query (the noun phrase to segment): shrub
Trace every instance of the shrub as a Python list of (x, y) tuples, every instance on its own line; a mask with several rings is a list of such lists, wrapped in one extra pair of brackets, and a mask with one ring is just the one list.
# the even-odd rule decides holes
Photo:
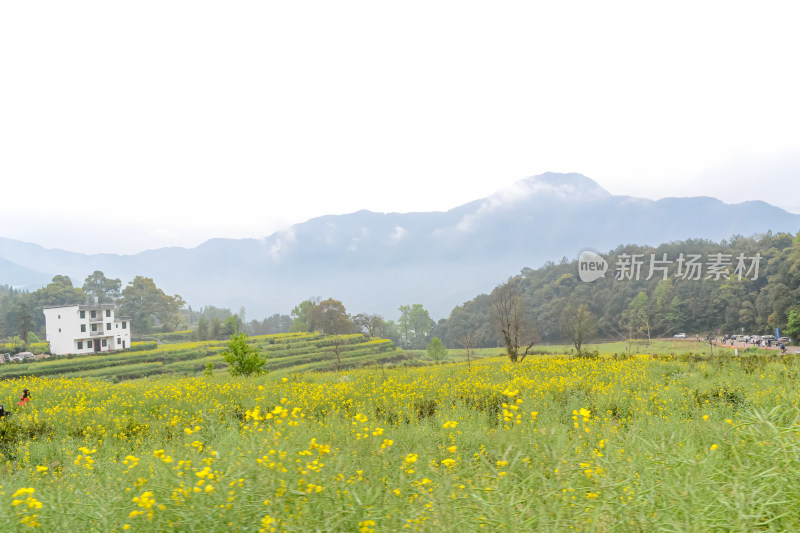
[(233, 377), (241, 375), (248, 376), (252, 374), (260, 374), (265, 372), (264, 365), (266, 364), (268, 356), (260, 354), (258, 349), (247, 344), (247, 336), (244, 332), (232, 335), (228, 343), (228, 349), (221, 353), (222, 357), (228, 365), (229, 371)]

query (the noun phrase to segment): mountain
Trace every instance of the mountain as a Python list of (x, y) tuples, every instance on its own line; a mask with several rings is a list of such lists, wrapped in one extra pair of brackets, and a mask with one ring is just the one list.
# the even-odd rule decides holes
[(592, 180), (579, 174), (548, 173), (524, 179), (490, 196), (444, 212), (378, 213), (363, 210), (351, 214), (321, 216), (260, 239), (212, 239), (194, 248), (163, 248), (132, 255), (98, 254), (91, 255), (43, 248), (34, 244), (0, 238), (0, 282), (36, 290), (56, 274), (68, 274), (78, 286), (94, 269), (127, 282), (137, 275), (149, 276), (168, 294), (179, 294), (194, 307), (213, 305), (237, 309), (244, 304), (250, 317), (264, 317), (276, 312), (285, 313), (302, 300), (312, 296), (341, 299), (350, 312), (380, 313), (387, 318), (396, 318), (398, 305), (422, 302), (434, 318), (446, 317), (454, 306), (492, 288), (524, 267), (537, 267), (547, 261), (574, 257), (585, 248), (604, 252), (622, 243), (654, 244), (690, 238), (721, 240), (737, 234), (747, 236), (768, 231), (796, 233), (800, 228), (800, 217), (758, 200), (730, 205), (710, 197), (666, 198), (657, 201), (611, 194)]

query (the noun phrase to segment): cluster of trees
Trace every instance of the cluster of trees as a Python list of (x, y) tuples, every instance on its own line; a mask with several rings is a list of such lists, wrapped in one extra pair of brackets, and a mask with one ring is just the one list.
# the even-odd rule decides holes
[(292, 323), (289, 331), (317, 331), (328, 334), (361, 333), (369, 338), (374, 337), (389, 338), (398, 346), (408, 349), (425, 349), (430, 341), (435, 324), (429, 313), (421, 304), (403, 305), (398, 308), (400, 315), (398, 320), (385, 320), (381, 315), (360, 313), (350, 316), (341, 301), (332, 298), (322, 301), (318, 298), (312, 298), (303, 301), (291, 311)]
[(82, 286), (76, 287), (68, 276), (56, 275), (49, 284), (42, 288), (34, 291), (19, 291), (7, 286), (0, 286), (0, 338), (18, 337), (31, 343), (31, 334), (45, 339), (45, 323), (43, 308), (49, 306), (84, 304), (91, 304), (96, 300), (100, 303), (117, 303), (119, 316), (131, 316), (133, 325), (136, 332), (149, 332), (158, 322), (174, 330), (183, 323), (180, 312), (185, 303), (179, 295), (169, 296), (156, 286), (152, 279), (138, 276), (123, 288), (120, 279), (107, 278), (101, 271), (95, 271), (85, 279)]
[[(646, 338), (672, 335), (679, 332), (695, 335), (751, 333), (770, 334), (777, 328), (795, 340), (800, 334), (800, 235), (769, 233), (748, 238), (739, 236), (719, 242), (695, 239), (668, 243), (655, 247), (628, 245), (619, 247), (608, 254), (609, 273), (590, 283), (579, 280), (577, 261), (562, 260), (560, 264), (549, 262), (537, 269), (526, 268), (489, 294), (483, 294), (453, 309), (448, 319), (437, 323), (434, 333), (450, 346), (461, 345), (466, 335), (478, 346), (511, 346), (510, 357), (514, 358), (514, 346), (521, 349), (515, 356), (522, 359), (530, 342), (572, 342), (578, 349), (590, 337), (609, 339)], [(639, 253), (645, 258), (677, 258), (681, 253), (698, 255), (705, 259), (720, 253), (733, 259), (726, 276), (703, 275), (698, 279), (686, 279), (671, 270), (666, 279), (660, 271), (652, 276), (644, 266), (638, 278), (615, 279), (614, 265), (624, 264), (623, 258)], [(760, 256), (757, 276), (754, 268), (741, 277), (733, 272), (740, 253), (749, 258)]]

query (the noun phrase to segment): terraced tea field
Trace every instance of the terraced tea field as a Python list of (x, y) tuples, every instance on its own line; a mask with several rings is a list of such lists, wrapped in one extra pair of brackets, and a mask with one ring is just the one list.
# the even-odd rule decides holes
[[(33, 362), (0, 365), (0, 379), (9, 379), (24, 376), (53, 376), (95, 378), (118, 380), (134, 379), (149, 376), (171, 374), (188, 376), (201, 374), (209, 361), (218, 369), (224, 368), (225, 364), (219, 354), (227, 348), (227, 341), (200, 341), (165, 344), (147, 343), (135, 343), (132, 350), (109, 354), (86, 355), (54, 358)], [(398, 362), (409, 357), (397, 349), (389, 339), (368, 339), (359, 334), (332, 336), (326, 336), (316, 333), (290, 333), (249, 337), (249, 343), (270, 355), (266, 367), (270, 371), (289, 370), (295, 372), (333, 370), (340, 364), (342, 369), (351, 369), (371, 365)], [(336, 349), (340, 352), (339, 363), (335, 353)]]

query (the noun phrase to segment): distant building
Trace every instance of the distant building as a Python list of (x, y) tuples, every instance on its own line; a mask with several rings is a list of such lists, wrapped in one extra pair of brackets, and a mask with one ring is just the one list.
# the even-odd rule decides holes
[(46, 321), (46, 339), (50, 345), (50, 352), (55, 355), (72, 354), (85, 354), (97, 352), (105, 352), (129, 348), (131, 343), (131, 317), (115, 317), (115, 304), (101, 304), (96, 302), (88, 305), (69, 305), (44, 307), (43, 311)]

